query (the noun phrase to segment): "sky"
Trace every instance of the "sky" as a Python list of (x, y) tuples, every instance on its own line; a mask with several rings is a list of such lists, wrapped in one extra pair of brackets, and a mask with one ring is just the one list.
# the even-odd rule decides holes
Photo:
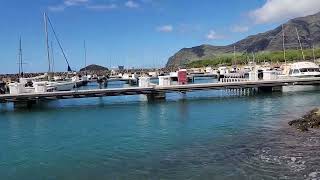
[[(23, 59), (25, 72), (47, 72), (48, 66), (46, 55), (45, 32), (44, 28), (43, 13), (46, 12), (50, 18), (73, 70), (78, 70), (84, 66), (84, 41), (86, 41), (87, 53), (87, 64), (97, 64), (109, 67), (115, 67), (119, 65), (136, 68), (145, 67), (163, 67), (170, 56), (183, 48), (197, 46), (202, 44), (221, 45), (227, 45), (251, 35), (266, 31), (276, 27), (291, 18), (313, 14), (320, 11), (320, 0), (314, 0), (189, 0), (34, 0), (30, 1), (24, 0), (2, 0), (0, 7), (0, 74), (7, 73), (16, 73), (18, 69), (19, 36), (22, 38)], [(66, 71), (66, 64), (52, 32), (49, 30), (49, 43), (52, 43), (55, 62), (55, 71)]]

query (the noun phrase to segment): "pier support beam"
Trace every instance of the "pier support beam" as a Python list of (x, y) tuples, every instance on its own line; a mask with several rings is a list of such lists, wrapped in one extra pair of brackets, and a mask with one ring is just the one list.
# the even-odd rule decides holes
[(156, 92), (158, 93), (147, 94), (147, 98), (149, 102), (160, 100), (165, 100), (166, 98), (166, 94), (163, 92)]
[(128, 82), (129, 85), (133, 86), (138, 84), (138, 80), (136, 79), (129, 79)]
[(282, 92), (282, 88), (284, 87), (281, 86), (267, 86), (263, 87), (259, 87), (258, 90), (260, 92)]
[(30, 100), (28, 101), (18, 101), (13, 103), (15, 109), (28, 108), (28, 109), (32, 108), (33, 105), (37, 104), (37, 101), (35, 100)]

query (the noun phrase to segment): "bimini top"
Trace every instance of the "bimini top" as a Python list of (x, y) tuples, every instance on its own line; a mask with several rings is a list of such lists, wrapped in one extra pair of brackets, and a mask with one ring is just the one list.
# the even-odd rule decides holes
[(296, 62), (298, 63), (294, 63), (291, 65), (291, 69), (303, 69), (314, 68), (318, 68), (320, 67), (316, 64), (312, 62)]

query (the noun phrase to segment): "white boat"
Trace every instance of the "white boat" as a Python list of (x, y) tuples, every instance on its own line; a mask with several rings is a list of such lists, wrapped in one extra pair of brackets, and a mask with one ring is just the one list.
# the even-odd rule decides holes
[(289, 76), (292, 77), (311, 77), (320, 76), (320, 69), (318, 65), (312, 62), (304, 62), (306, 61), (302, 62), (293, 63), (290, 68), (289, 72)]
[(75, 82), (61, 81), (51, 81), (47, 82), (47, 88), (52, 88), (57, 91), (68, 91), (72, 90), (75, 86)]
[(224, 75), (228, 73), (229, 73), (229, 69), (225, 66), (222, 66), (218, 68), (218, 70), (220, 73), (220, 75)]

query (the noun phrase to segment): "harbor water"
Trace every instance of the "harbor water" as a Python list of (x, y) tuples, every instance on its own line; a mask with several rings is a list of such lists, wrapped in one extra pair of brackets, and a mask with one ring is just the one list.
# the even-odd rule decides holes
[[(319, 88), (310, 87), (296, 90), (288, 88), (286, 92), (254, 95), (246, 92), (230, 91), (202, 91), (183, 94), (167, 94), (167, 101), (150, 102), (143, 96), (131, 96), (62, 100), (44, 102), (31, 109), (14, 109), (11, 104), (0, 105), (0, 179), (104, 179), (291, 179), (307, 179), (320, 178), (320, 137), (320, 133), (315, 130), (305, 133), (300, 133), (287, 125), (288, 121), (295, 119), (312, 109), (320, 105)], [(124, 86), (122, 84), (109, 84), (110, 87)], [(89, 88), (97, 85), (89, 84)]]

